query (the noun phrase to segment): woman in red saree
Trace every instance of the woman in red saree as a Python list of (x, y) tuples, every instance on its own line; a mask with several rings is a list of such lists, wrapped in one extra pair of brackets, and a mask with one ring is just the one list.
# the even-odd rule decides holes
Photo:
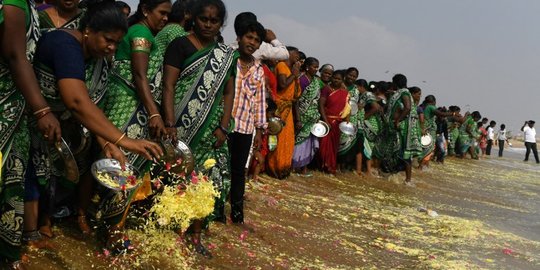
[(319, 149), (322, 169), (332, 174), (336, 174), (337, 164), (337, 157), (340, 140), (340, 136), (341, 132), (339, 128), (340, 123), (349, 116), (350, 110), (348, 103), (349, 93), (345, 88), (343, 82), (344, 72), (340, 70), (333, 72), (330, 84), (323, 88), (319, 102), (319, 107), (322, 119), (330, 126), (330, 131), (327, 136), (323, 137), (320, 142), (320, 151)]

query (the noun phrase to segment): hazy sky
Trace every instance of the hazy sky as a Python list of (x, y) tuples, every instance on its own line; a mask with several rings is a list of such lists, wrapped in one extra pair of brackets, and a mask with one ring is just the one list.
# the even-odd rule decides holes
[[(409, 78), (409, 86), (418, 85), (423, 91), (423, 96), (430, 94), (437, 96), (438, 105), (459, 105), (463, 110), (479, 110), (484, 117), (495, 120), (498, 124), (505, 123), (512, 130), (517, 131), (525, 120), (530, 119), (540, 122), (540, 89), (536, 89), (540, 75), (540, 0), (477, 0), (473, 1), (431, 0), (374, 0), (370, 1), (354, 0), (286, 0), (261, 1), (251, 0), (225, 0), (228, 11), (228, 22), (223, 33), (227, 43), (235, 39), (232, 27), (235, 15), (243, 11), (253, 11), (264, 26), (275, 31), (279, 40), (286, 44), (298, 47), (308, 55), (318, 58), (321, 63), (331, 63), (338, 68), (357, 67), (360, 71), (360, 77), (369, 80), (390, 80), (394, 73), (403, 73)], [(137, 1), (130, 1), (134, 9)]]

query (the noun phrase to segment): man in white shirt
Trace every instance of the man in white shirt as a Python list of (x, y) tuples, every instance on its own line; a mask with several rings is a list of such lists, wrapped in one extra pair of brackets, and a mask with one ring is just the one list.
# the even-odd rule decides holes
[(524, 133), (525, 144), (526, 148), (526, 155), (524, 161), (528, 161), (529, 155), (532, 149), (532, 151), (534, 156), (537, 164), (539, 164), (540, 162), (537, 149), (536, 138), (536, 132), (534, 127), (535, 121), (531, 120), (525, 122), (525, 123), (521, 129)]
[[(275, 60), (280, 61), (289, 59), (289, 53), (285, 45), (282, 44), (277, 38), (274, 32), (270, 29), (266, 29), (266, 35), (265, 39), (261, 44), (259, 48), (253, 53), (253, 57), (258, 60)], [(237, 30), (241, 24), (247, 21), (257, 21), (256, 15), (251, 12), (242, 12), (236, 16), (234, 24), (235, 31), (237, 35), (239, 34)], [(229, 45), (236, 50), (238, 47), (238, 42), (236, 41)]]
[(496, 127), (496, 122), (494, 121), (490, 121), (490, 123), (487, 129), (487, 140), (486, 155), (490, 156), (492, 147), (494, 140), (495, 133), (494, 130), (495, 125)]

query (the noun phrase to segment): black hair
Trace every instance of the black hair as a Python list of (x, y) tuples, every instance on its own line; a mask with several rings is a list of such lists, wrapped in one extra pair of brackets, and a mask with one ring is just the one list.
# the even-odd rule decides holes
[(506, 126), (505, 124), (501, 124), (500, 127), (501, 130), (504, 130)]
[(182, 0), (176, 0), (172, 5), (170, 14), (168, 16), (169, 22), (173, 22), (178, 23), (183, 21), (185, 17), (185, 13), (187, 12), (187, 5), (186, 1)]
[(486, 121), (487, 123), (488, 119), (489, 118), (483, 117), (485, 118), (482, 118), (481, 122), (482, 120), (482, 122)]
[(193, 18), (195, 18), (204, 12), (204, 9), (209, 6), (214, 6), (217, 8), (218, 12), (218, 17), (219, 19), (220, 17), (222, 26), (224, 26), (227, 18), (227, 11), (225, 5), (222, 0), (196, 0), (198, 1), (194, 1), (193, 6), (192, 6), (190, 11), (192, 15)]
[(425, 97), (423, 104), (433, 103), (436, 102), (436, 99), (434, 95), (429, 95)]
[(407, 86), (407, 79), (405, 75), (401, 74), (395, 74), (392, 79), (392, 83), (399, 89), (406, 88)]
[(344, 79), (346, 72), (345, 70), (335, 70), (332, 75), (332, 77), (336, 75), (341, 75), (342, 79), (343, 77)]
[(359, 70), (355, 67), (349, 67), (346, 71), (347, 74), (353, 71), (356, 71), (357, 74), (359, 74)]
[(88, 28), (96, 32), (105, 32), (120, 31), (127, 33), (128, 26), (124, 15), (121, 10), (117, 7), (115, 2), (110, 0), (88, 0), (83, 2), (80, 8), (86, 8), (86, 11), (80, 21), (79, 26), (79, 31)]
[(121, 10), (125, 8), (129, 9), (130, 12), (128, 13), (131, 13), (131, 8), (126, 2), (120, 1), (115, 1), (115, 6), (116, 4), (117, 8), (121, 9)]
[(472, 115), (473, 119), (481, 119), (481, 115), (479, 111), (473, 111), (471, 115)]
[(299, 53), (299, 49), (297, 47), (291, 46), (286, 46), (286, 48), (289, 52), (294, 51), (298, 51)]
[(307, 57), (301, 67), (302, 72), (303, 71), (306, 71), (307, 67), (312, 65), (316, 63), (319, 63), (318, 59), (317, 59), (313, 57)]
[(491, 120), (489, 125), (492, 126), (492, 125), (495, 126), (496, 124), (496, 122), (492, 120), (492, 122)]
[(149, 10), (153, 10), (154, 9), (158, 6), (163, 3), (170, 2), (170, 0), (140, 0), (135, 13), (128, 18), (128, 25), (131, 26), (143, 20), (144, 18), (143, 9)]
[(359, 79), (355, 81), (355, 83), (356, 85), (361, 87), (367, 90), (369, 90), (368, 84), (366, 80), (364, 79)]
[(238, 37), (241, 37), (250, 32), (256, 32), (257, 36), (260, 38), (261, 42), (265, 40), (266, 36), (266, 31), (263, 25), (260, 23), (256, 21), (247, 21), (247, 22), (240, 24), (239, 27), (238, 31), (236, 31), (238, 35)]
[(409, 88), (408, 88), (410, 93), (413, 94), (417, 94), (415, 93), (421, 92), (421, 88), (414, 86)]
[(243, 13), (239, 13), (235, 18), (234, 25), (234, 29), (237, 37), (238, 36), (242, 36), (239, 31), (241, 27), (241, 25), (247, 22), (253, 21), (257, 21), (257, 17), (254, 13), (250, 12), (241, 12)]
[(477, 126), (478, 128), (483, 126), (483, 125), (482, 121), (478, 121), (477, 124)]
[(299, 51), (299, 59), (301, 60), (305, 60), (307, 57), (305, 53), (301, 51)]

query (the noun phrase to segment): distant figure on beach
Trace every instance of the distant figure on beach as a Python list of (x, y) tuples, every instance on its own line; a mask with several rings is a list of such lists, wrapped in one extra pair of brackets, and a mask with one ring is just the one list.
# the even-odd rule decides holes
[(486, 155), (488, 155), (488, 157), (491, 153), (491, 151), (495, 135), (494, 128), (496, 126), (496, 122), (494, 121), (490, 121), (490, 123), (487, 129), (487, 138)]
[(497, 142), (498, 140), (499, 150), (498, 156), (501, 157), (503, 156), (504, 146), (506, 141), (507, 142), (508, 140), (506, 134), (505, 124), (501, 124), (499, 132), (498, 132), (496, 144), (497, 146)]
[(524, 138), (526, 149), (526, 153), (524, 161), (527, 162), (531, 151), (532, 150), (534, 156), (537, 164), (539, 164), (540, 162), (537, 149), (536, 138), (536, 132), (534, 127), (535, 121), (531, 120), (525, 122), (525, 123), (520, 130), (524, 132)]

